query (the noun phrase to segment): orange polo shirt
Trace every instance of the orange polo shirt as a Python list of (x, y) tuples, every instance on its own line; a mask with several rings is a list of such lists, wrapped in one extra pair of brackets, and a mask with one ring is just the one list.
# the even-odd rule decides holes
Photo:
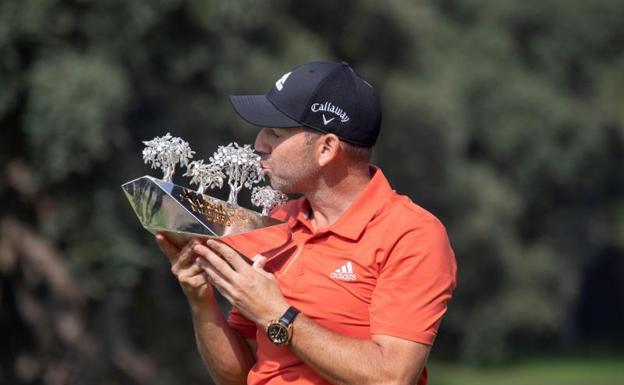
[[(283, 237), (275, 244), (279, 236), (263, 237), (263, 230), (228, 239), (228, 243), (248, 256), (261, 253), (268, 258), (265, 269), (274, 274), (287, 301), (320, 325), (345, 336), (369, 340), (373, 334), (389, 335), (429, 345), (433, 344), (441, 320), (456, 284), (456, 262), (444, 226), (430, 213), (392, 190), (381, 170), (371, 167), (372, 179), (356, 199), (332, 226), (313, 231), (307, 215), (310, 209), (306, 198), (293, 201), (273, 212), (272, 216), (287, 223), (270, 230), (274, 233), (282, 231)], [(269, 341), (264, 331), (233, 308), (227, 322), (245, 338), (257, 340), (257, 361), (248, 375), (248, 384), (258, 385), (297, 384), (324, 384), (328, 383), (286, 347), (276, 346)], [(427, 374), (425, 369), (417, 384), (427, 384)], [(270, 237), (272, 245), (266, 244)]]

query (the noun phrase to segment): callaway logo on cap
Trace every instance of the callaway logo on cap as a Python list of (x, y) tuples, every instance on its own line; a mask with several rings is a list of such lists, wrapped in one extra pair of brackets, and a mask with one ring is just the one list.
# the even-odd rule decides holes
[(346, 62), (311, 62), (300, 65), (285, 73), (275, 82), (275, 86), (265, 95), (233, 95), (229, 97), (235, 110), (241, 117), (252, 124), (263, 127), (286, 128), (304, 126), (326, 133), (333, 133), (346, 142), (363, 146), (371, 146), (375, 144), (380, 131), (381, 113), (377, 95), (370, 84), (358, 76)]

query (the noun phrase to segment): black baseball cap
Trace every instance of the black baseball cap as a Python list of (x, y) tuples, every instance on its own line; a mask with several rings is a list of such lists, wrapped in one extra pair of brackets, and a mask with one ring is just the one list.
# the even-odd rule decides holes
[(321, 132), (334, 134), (346, 142), (362, 146), (371, 146), (375, 144), (380, 131), (381, 119), (381, 112), (378, 98), (372, 86), (362, 78), (345, 62), (331, 62), (317, 61), (300, 65), (281, 76), (266, 95), (231, 95), (230, 100), (236, 112), (245, 120), (254, 125), (264, 127), (287, 128), (305, 126)]

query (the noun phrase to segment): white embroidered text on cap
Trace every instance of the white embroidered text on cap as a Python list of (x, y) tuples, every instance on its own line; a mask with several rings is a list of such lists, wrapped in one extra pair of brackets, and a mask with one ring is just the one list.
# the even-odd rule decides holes
[[(338, 106), (334, 105), (330, 102), (323, 103), (313, 103), (311, 106), (311, 112), (330, 112), (338, 116), (341, 122), (346, 123), (350, 119), (347, 113)], [(332, 120), (327, 120), (327, 123), (325, 125), (331, 121)], [(324, 121), (326, 121), (325, 117), (323, 114)]]

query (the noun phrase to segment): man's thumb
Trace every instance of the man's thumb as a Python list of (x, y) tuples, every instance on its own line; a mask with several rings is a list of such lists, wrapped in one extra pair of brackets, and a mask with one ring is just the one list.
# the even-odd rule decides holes
[(267, 258), (259, 254), (258, 254), (252, 258), (253, 262), (252, 266), (255, 270), (259, 270), (264, 271), (264, 267), (266, 263), (267, 259)]

